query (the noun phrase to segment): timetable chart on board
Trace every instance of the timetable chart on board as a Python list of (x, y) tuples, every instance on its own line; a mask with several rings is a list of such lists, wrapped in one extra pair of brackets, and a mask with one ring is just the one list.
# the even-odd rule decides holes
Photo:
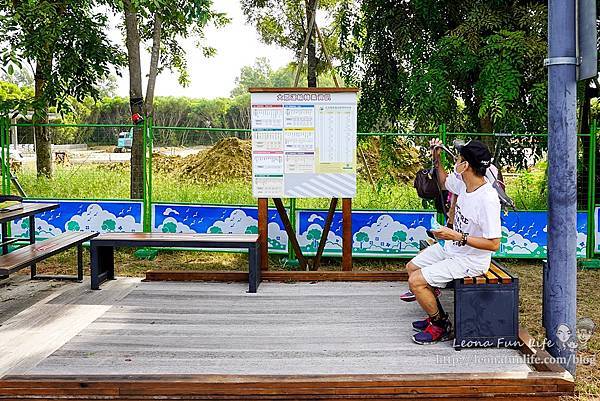
[(356, 190), (356, 90), (327, 92), (327, 88), (318, 92), (302, 92), (302, 88), (280, 92), (276, 89), (251, 92), (252, 151), (253, 174), (253, 196), (279, 198), (354, 197)]

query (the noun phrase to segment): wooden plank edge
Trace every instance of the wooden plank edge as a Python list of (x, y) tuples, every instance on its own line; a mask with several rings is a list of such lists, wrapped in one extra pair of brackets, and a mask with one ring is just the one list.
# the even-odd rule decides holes
[(276, 375), (192, 374), (133, 374), (121, 375), (117, 374), (107, 375), (8, 375), (0, 379), (1, 387), (17, 387), (76, 386), (105, 386), (117, 383), (129, 386), (139, 386), (163, 384), (167, 385), (174, 384), (219, 385), (224, 384), (244, 387), (269, 386), (281, 387), (334, 386), (346, 387), (367, 386), (428, 386), (433, 382), (441, 386), (452, 385), (508, 385), (521, 384), (528, 385), (563, 384), (566, 377), (572, 378), (569, 373), (565, 371), (566, 375), (555, 372), (519, 371), (515, 372), (463, 373), (378, 374), (294, 375)]
[[(404, 271), (393, 272), (387, 271), (358, 272), (356, 271), (344, 272), (338, 271), (315, 271), (311, 272), (297, 271), (263, 271), (261, 274), (263, 281), (276, 281), (280, 282), (293, 281), (305, 281), (309, 282), (316, 281), (408, 281), (408, 274)], [(146, 272), (146, 278), (142, 281), (222, 281), (226, 282), (235, 281), (248, 281), (248, 273), (240, 271), (167, 271), (151, 270)]]
[(545, 350), (538, 347), (539, 342), (532, 337), (525, 328), (519, 325), (519, 340), (521, 353), (528, 356), (532, 366), (539, 372), (550, 372), (563, 377), (564, 383), (559, 383), (559, 390), (561, 390), (572, 394), (575, 390), (575, 385), (573, 376), (559, 364), (555, 362), (553, 357)]

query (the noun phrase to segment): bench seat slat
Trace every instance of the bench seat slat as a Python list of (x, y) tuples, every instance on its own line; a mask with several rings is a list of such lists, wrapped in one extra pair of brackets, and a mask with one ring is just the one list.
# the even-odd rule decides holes
[(491, 265), (487, 272), (486, 271), (485, 277), (487, 281), (488, 284), (497, 284), (499, 281), (499, 279), (494, 273), (491, 269)]
[(66, 232), (52, 238), (22, 247), (10, 253), (0, 256), (0, 275), (6, 275), (60, 252), (76, 244), (85, 242), (96, 236), (98, 233), (80, 232)]
[(505, 284), (511, 283), (512, 282), (512, 278), (509, 274), (499, 267), (493, 263), (490, 267), (490, 269), (493, 273), (499, 277), (500, 281), (500, 283)]

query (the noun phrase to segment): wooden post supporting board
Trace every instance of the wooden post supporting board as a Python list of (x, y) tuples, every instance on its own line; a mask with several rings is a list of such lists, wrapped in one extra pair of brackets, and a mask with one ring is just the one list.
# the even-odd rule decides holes
[(282, 201), (280, 198), (274, 198), (273, 200), (274, 202), (290, 241), (300, 265), (301, 269), (306, 270), (307, 266), (307, 260), (303, 255), (297, 239), (296, 234), (294, 229), (291, 225), (290, 221)]
[(318, 270), (320, 263), (321, 257), (323, 253), (332, 222), (335, 212), (337, 206), (338, 198), (332, 198), (327, 216), (321, 236), (319, 244), (312, 268), (311, 270)]
[(258, 198), (258, 223), (259, 239), (260, 265), (261, 263), (260, 269), (264, 271), (268, 270), (268, 198)]

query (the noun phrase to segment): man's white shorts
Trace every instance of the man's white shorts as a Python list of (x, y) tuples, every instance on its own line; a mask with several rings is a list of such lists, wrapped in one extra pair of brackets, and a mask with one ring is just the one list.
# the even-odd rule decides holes
[(443, 288), (446, 287), (447, 283), (455, 279), (460, 278), (477, 276), (485, 273), (485, 271), (481, 271), (473, 267), (473, 263), (466, 258), (459, 257), (448, 254), (439, 243), (436, 243), (426, 248), (411, 260), (413, 264), (419, 267), (425, 279), (430, 286)]

